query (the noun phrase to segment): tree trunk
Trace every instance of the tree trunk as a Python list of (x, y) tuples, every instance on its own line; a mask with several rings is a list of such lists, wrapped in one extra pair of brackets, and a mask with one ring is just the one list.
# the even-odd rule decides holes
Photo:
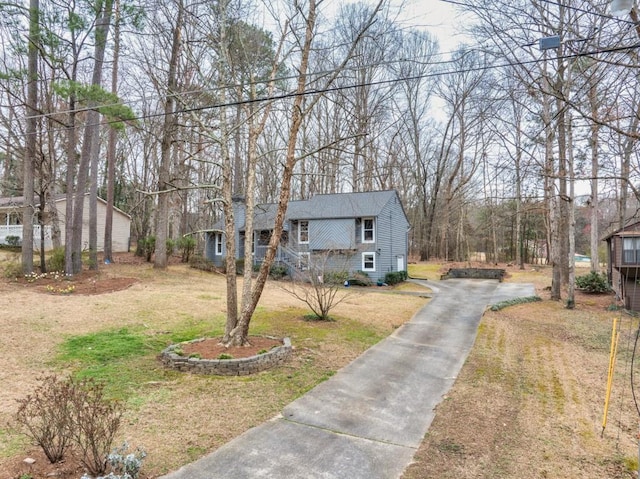
[(34, 176), (37, 151), (37, 137), (38, 69), (38, 47), (40, 43), (39, 18), (39, 0), (30, 0), (29, 9), (28, 81), (27, 92), (26, 125), (26, 144), (23, 169), (23, 189), (24, 203), (23, 207), (22, 250), (22, 268), (24, 274), (31, 274), (33, 270), (33, 221), (35, 213), (34, 202)]
[[(297, 158), (296, 153), (297, 139), (303, 119), (302, 109), (303, 99), (303, 93), (306, 89), (307, 72), (316, 19), (316, 0), (310, 0), (308, 13), (306, 20), (305, 38), (301, 56), (296, 93), (297, 93), (293, 101), (284, 169), (281, 183), (281, 187), (273, 231), (265, 257), (258, 274), (252, 291), (247, 301), (243, 304), (238, 323), (231, 333), (230, 345), (242, 345), (247, 342), (249, 324), (266, 283), (270, 267), (273, 262), (282, 234), (285, 216), (290, 196), (292, 179)], [(252, 234), (248, 230), (247, 235)]]
[[(73, 214), (72, 258), (73, 274), (79, 273), (82, 269), (82, 240), (83, 214), (86, 185), (90, 167), (97, 167), (99, 151), (98, 139), (100, 114), (95, 108), (98, 104), (93, 100), (89, 102), (90, 109), (87, 114), (81, 155), (77, 178), (77, 184), (74, 201)], [(106, 0), (104, 4), (104, 10), (98, 12), (95, 33), (94, 64), (91, 85), (96, 86), (101, 86), (104, 58), (109, 30), (113, 5), (112, 0)], [(96, 202), (92, 192), (89, 202)], [(90, 222), (98, 220), (94, 217), (90, 218)]]
[(184, 9), (182, 0), (178, 4), (178, 12), (175, 28), (173, 32), (172, 47), (167, 80), (167, 92), (165, 100), (164, 117), (164, 124), (161, 143), (161, 150), (160, 165), (158, 175), (158, 195), (156, 215), (156, 234), (154, 268), (161, 269), (166, 269), (168, 262), (166, 242), (168, 237), (168, 229), (170, 198), (170, 184), (171, 150), (174, 140), (176, 124), (175, 111), (175, 100), (174, 96), (177, 92), (177, 69), (181, 48), (181, 38)]
[[(107, 171), (106, 186), (107, 190), (104, 238), (104, 259), (105, 263), (109, 263), (113, 262), (113, 253), (112, 249), (113, 235), (113, 215), (115, 199), (115, 169), (117, 138), (117, 131), (114, 126), (110, 126), (109, 131), (107, 153)], [(115, 95), (117, 95), (120, 42), (120, 11), (119, 0), (115, 0), (115, 8), (114, 43), (111, 92)]]

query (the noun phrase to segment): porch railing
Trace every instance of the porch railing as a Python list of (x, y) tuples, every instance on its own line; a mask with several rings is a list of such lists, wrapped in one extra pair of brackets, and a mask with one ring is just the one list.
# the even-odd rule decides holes
[[(23, 239), (22, 234), (23, 225), (0, 225), (0, 244), (7, 244), (7, 237), (12, 236), (18, 237), (21, 245)], [(40, 241), (41, 225), (33, 225), (33, 239), (34, 247), (38, 248), (40, 245)], [(50, 226), (45, 226), (45, 248), (52, 248), (51, 234), (51, 230)]]

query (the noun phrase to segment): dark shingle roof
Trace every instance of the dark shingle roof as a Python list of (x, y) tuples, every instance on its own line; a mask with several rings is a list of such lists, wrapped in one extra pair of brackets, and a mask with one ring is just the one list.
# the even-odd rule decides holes
[[(350, 193), (326, 194), (317, 195), (308, 200), (289, 201), (285, 220), (302, 220), (347, 218), (370, 217), (377, 216), (388, 202), (398, 197), (395, 190), (381, 191)], [(277, 203), (256, 205), (253, 230), (267, 230), (273, 227), (277, 210)], [(244, 223), (239, 229), (245, 229)]]

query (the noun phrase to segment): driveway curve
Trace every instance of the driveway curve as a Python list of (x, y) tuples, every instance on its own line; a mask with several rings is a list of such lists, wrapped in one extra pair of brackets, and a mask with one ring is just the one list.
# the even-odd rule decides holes
[(486, 307), (504, 300), (535, 295), (534, 286), (527, 284), (501, 283), (491, 280), (454, 279), (440, 282), (415, 280), (435, 291), (433, 299), (414, 315), (412, 319), (388, 337), (371, 348), (336, 374), (284, 408), (281, 415), (243, 434), (212, 453), (164, 477), (168, 479), (237, 479), (260, 478), (385, 479), (398, 478), (412, 459), (434, 417), (434, 409), (452, 385), (474, 342), (479, 322)]

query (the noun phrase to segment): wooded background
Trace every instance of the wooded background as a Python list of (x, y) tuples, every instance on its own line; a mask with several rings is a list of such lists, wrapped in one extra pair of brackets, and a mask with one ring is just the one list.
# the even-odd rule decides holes
[[(594, 271), (605, 257), (600, 238), (635, 217), (637, 208), (639, 113), (638, 50), (640, 35), (636, 10), (619, 19), (609, 15), (605, 1), (500, 0), (455, 2), (461, 13), (460, 26), (474, 42), (443, 53), (426, 28), (397, 21), (400, 3), (334, 5), (322, 0), (267, 2), (240, 0), (31, 0), (30, 4), (11, 1), (0, 4), (0, 196), (26, 196), (25, 214), (67, 229), (67, 271), (81, 269), (81, 201), (69, 201), (65, 224), (59, 224), (48, 206), (57, 195), (97, 194), (132, 216), (134, 240), (154, 235), (160, 250), (157, 266), (166, 266), (165, 240), (208, 229), (221, 216), (224, 186), (257, 202), (275, 202), (279, 197), (295, 99), (302, 97), (300, 132), (296, 139), (291, 199), (303, 199), (319, 193), (398, 189), (411, 223), (411, 252), (416, 258), (460, 261), (477, 258), (492, 262), (542, 262), (554, 265), (554, 294), (559, 297), (561, 284), (571, 284), (573, 252), (590, 255)], [(306, 73), (299, 74), (311, 3), (316, 11)], [(557, 48), (540, 49), (540, 39), (556, 36), (561, 40)], [(255, 182), (248, 182), (248, 170), (255, 171)], [(22, 261), (30, 268), (27, 250)]]

